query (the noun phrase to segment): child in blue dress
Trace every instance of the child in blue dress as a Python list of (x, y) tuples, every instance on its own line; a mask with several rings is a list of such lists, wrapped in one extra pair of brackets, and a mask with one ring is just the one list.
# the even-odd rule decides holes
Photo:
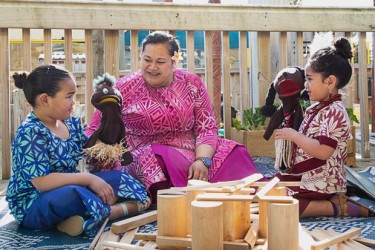
[[(15, 85), (23, 90), (27, 100), (33, 108), (18, 129), (12, 145), (12, 174), (7, 188), (6, 199), (12, 214), (19, 223), (26, 228), (43, 230), (55, 228), (75, 237), (83, 232), (90, 236), (94, 236), (100, 226), (107, 217), (111, 220), (115, 220), (127, 215), (136, 213), (148, 207), (149, 202), (145, 188), (141, 183), (126, 173), (116, 170), (105, 171), (95, 174), (79, 172), (76, 167), (82, 156), (82, 146), (87, 141), (87, 137), (84, 133), (79, 118), (71, 116), (74, 103), (73, 97), (76, 91), (76, 84), (71, 73), (60, 67), (53, 65), (46, 65), (35, 68), (31, 73), (23, 72), (14, 74)], [(132, 202), (128, 202), (130, 198)]]

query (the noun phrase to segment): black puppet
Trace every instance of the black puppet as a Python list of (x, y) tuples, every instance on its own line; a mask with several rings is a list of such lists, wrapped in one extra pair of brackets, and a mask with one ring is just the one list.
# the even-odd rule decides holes
[(121, 115), (122, 101), (122, 97), (120, 92), (114, 88), (116, 79), (107, 73), (100, 76), (93, 81), (93, 86), (94, 92), (91, 98), (91, 103), (96, 109), (100, 110), (102, 115), (100, 125), (90, 137), (83, 147), (87, 158), (86, 162), (88, 163), (90, 172), (95, 172), (113, 169), (116, 163), (120, 163), (122, 165), (126, 165), (132, 162), (133, 158), (131, 154), (128, 150), (125, 135), (125, 126)]
[[(304, 86), (305, 78), (303, 69), (298, 67), (288, 67), (281, 70), (277, 75), (275, 79), (271, 84), (268, 93), (265, 106), (261, 107), (261, 114), (271, 118), (263, 136), (267, 141), (271, 137), (275, 129), (289, 127), (298, 130), (303, 119), (304, 115), (300, 100), (308, 100), (308, 96)], [(275, 168), (282, 170), (286, 169), (290, 167), (293, 150), (293, 145), (291, 142), (283, 140), (276, 140), (275, 144), (276, 150)], [(282, 105), (277, 108), (273, 105), (276, 94), (277, 94), (282, 103)]]

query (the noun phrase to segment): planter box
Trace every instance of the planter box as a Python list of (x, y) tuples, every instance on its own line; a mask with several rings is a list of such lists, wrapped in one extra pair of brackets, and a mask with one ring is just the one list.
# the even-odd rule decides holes
[(347, 142), (347, 157), (345, 163), (345, 165), (347, 165), (351, 167), (356, 167), (356, 135), (355, 126), (353, 125), (352, 124), (351, 129), (352, 139), (349, 139)]
[(263, 133), (264, 135), (265, 130), (256, 130), (250, 131), (238, 130), (234, 128), (231, 128), (231, 139), (235, 141), (244, 145), (251, 156), (268, 156), (274, 158), (275, 158), (275, 142), (274, 133), (272, 136), (268, 141), (263, 138)]

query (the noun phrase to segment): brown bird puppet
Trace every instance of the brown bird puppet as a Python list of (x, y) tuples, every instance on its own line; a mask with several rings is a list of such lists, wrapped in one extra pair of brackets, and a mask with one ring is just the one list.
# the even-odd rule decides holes
[(121, 115), (122, 99), (120, 92), (114, 88), (116, 79), (107, 73), (100, 76), (93, 81), (94, 92), (91, 98), (92, 105), (97, 109), (101, 111), (102, 115), (100, 126), (89, 138), (83, 147), (87, 158), (86, 162), (88, 163), (90, 172), (95, 172), (113, 169), (116, 163), (120, 163), (122, 165), (126, 165), (132, 162), (133, 158), (131, 154), (128, 150), (125, 135), (125, 126)]
[[(301, 99), (308, 100), (308, 95), (304, 86), (305, 78), (303, 69), (298, 67), (288, 67), (281, 70), (277, 75), (275, 79), (271, 84), (266, 99), (266, 104), (261, 109), (261, 113), (265, 116), (271, 118), (263, 136), (267, 141), (271, 137), (275, 129), (286, 127), (289, 127), (298, 130), (304, 116), (303, 109), (300, 102)], [(276, 150), (275, 168), (282, 170), (290, 167), (293, 145), (291, 142), (283, 140), (276, 140), (275, 144)], [(276, 94), (278, 95), (282, 103), (282, 105), (277, 108), (273, 105)]]

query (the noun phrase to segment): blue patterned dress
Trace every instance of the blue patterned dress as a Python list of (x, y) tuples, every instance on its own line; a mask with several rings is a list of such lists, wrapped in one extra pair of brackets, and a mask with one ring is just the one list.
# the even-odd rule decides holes
[[(60, 222), (74, 215), (81, 215), (84, 219), (83, 229), (88, 236), (95, 235), (102, 222), (110, 213), (110, 206), (106, 204), (88, 188), (76, 185), (68, 185), (45, 192), (39, 191), (33, 186), (31, 179), (57, 172), (62, 173), (78, 173), (77, 166), (79, 161), (82, 157), (82, 146), (87, 140), (78, 117), (72, 117), (64, 121), (70, 133), (69, 139), (62, 139), (54, 134), (31, 112), (18, 129), (12, 145), (12, 175), (9, 181), (6, 197), (11, 211), (17, 222), (28, 228), (35, 229), (48, 229), (53, 228)], [(116, 196), (128, 199), (135, 199), (145, 202), (147, 195), (144, 186), (137, 180), (125, 173), (115, 170), (97, 173), (97, 175), (111, 185)]]

